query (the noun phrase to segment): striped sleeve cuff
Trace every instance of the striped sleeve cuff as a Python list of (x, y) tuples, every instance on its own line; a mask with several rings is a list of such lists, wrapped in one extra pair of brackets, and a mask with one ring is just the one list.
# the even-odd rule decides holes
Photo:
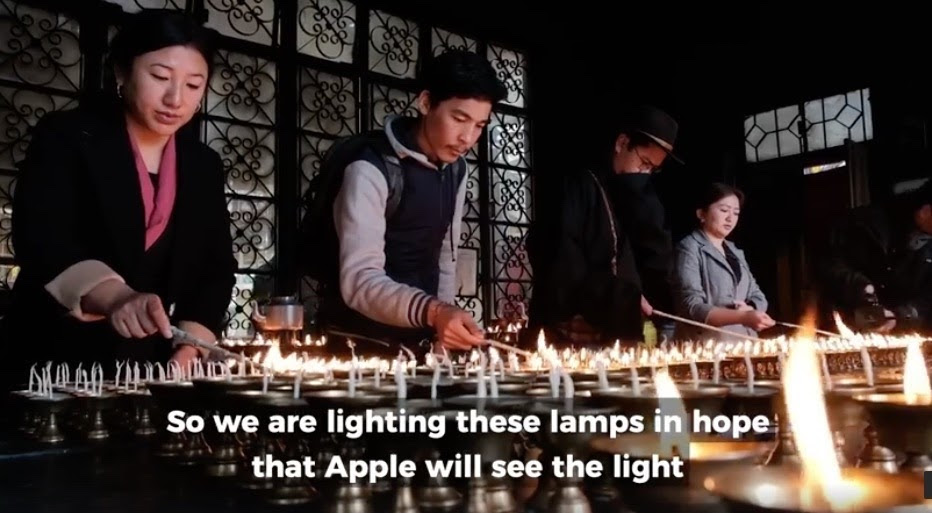
[(432, 297), (425, 293), (419, 293), (414, 296), (409, 304), (408, 311), (408, 322), (415, 327), (428, 327), (428, 307), (431, 301)]

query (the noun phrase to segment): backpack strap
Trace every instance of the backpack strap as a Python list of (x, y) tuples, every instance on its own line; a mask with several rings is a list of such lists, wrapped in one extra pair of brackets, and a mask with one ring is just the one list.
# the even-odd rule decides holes
[[(391, 218), (397, 210), (402, 198), (404, 190), (404, 175), (401, 162), (390, 146), (383, 139), (378, 139), (376, 143), (377, 149), (383, 163), (384, 168), (383, 172), (388, 188), (388, 194), (385, 213), (386, 220)], [(459, 159), (455, 165), (455, 169), (457, 180), (457, 190), (466, 176), (467, 168), (466, 163), (464, 159)]]
[(382, 163), (380, 169), (386, 181), (388, 192), (385, 213), (386, 220), (390, 218), (396, 211), (403, 195), (404, 187), (404, 175), (401, 162), (388, 140), (384, 130), (373, 130), (367, 134), (369, 147), (379, 156)]
[[(388, 195), (385, 214), (386, 219), (389, 219), (396, 211), (400, 203), (404, 190), (404, 176), (401, 162), (393, 152), (385, 152), (384, 147), (380, 153), (384, 166), (384, 174), (388, 187)], [(467, 167), (464, 159), (459, 159), (455, 164), (457, 184), (457, 188), (461, 185), (466, 176)]]
[(457, 160), (456, 174), (457, 178), (457, 190), (462, 183), (466, 176), (467, 172), (467, 165), (465, 159), (461, 158)]
[(384, 166), (384, 173), (388, 188), (388, 194), (385, 213), (386, 220), (392, 217), (399, 205), (404, 191), (404, 176), (400, 161), (396, 155), (382, 153), (382, 158)]

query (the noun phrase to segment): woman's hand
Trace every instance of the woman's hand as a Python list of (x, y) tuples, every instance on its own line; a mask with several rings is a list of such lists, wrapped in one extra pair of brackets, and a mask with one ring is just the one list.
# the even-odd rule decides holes
[(743, 301), (739, 301), (735, 302), (735, 309), (740, 312), (754, 311), (754, 308), (747, 304)]
[(768, 314), (754, 310), (752, 310), (743, 312), (742, 319), (742, 324), (751, 329), (756, 331), (760, 331), (774, 326), (775, 322)]
[(202, 355), (199, 349), (193, 346), (187, 345), (180, 345), (171, 357), (171, 361), (175, 361), (180, 365), (182, 369), (187, 369), (189, 364), (202, 356)]
[(122, 336), (126, 338), (144, 338), (159, 333), (164, 337), (168, 339), (172, 338), (171, 323), (164, 309), (160, 298), (154, 294), (134, 292), (116, 303), (113, 309), (108, 317), (113, 328)]
[[(209, 355), (207, 350), (190, 345), (179, 345), (170, 360), (177, 361), (183, 368), (195, 359), (200, 358), (206, 361)], [(216, 337), (213, 332), (201, 324), (193, 321), (179, 321), (179, 328), (194, 337), (203, 341), (216, 343)]]
[(82, 298), (82, 307), (87, 311), (99, 312), (107, 317), (109, 322), (115, 331), (125, 338), (144, 338), (158, 333), (168, 339), (172, 338), (171, 323), (158, 295), (138, 292), (118, 280), (108, 280), (98, 285)]

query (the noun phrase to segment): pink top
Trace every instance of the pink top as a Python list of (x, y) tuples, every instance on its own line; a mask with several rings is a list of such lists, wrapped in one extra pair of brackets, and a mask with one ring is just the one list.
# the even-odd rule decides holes
[(175, 136), (171, 136), (164, 148), (158, 174), (158, 191), (156, 192), (149, 174), (148, 170), (134, 139), (130, 133), (130, 138), (143, 199), (146, 231), (145, 236), (145, 249), (148, 250), (158, 239), (164, 231), (168, 223), (173, 207), (176, 194), (177, 172), (177, 166)]

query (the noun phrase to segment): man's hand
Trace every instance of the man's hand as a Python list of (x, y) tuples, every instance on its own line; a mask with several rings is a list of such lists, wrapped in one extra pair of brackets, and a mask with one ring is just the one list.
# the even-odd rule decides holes
[(470, 314), (463, 310), (454, 306), (434, 300), (428, 308), (428, 322), (436, 331), (439, 340), (447, 349), (462, 350), (467, 350), (484, 343), (484, 334)]
[(743, 312), (743, 319), (742, 324), (756, 331), (760, 331), (774, 326), (775, 322), (768, 314), (754, 310)]
[(649, 317), (653, 315), (653, 307), (643, 295), (641, 297), (640, 304), (642, 313), (645, 317)]

